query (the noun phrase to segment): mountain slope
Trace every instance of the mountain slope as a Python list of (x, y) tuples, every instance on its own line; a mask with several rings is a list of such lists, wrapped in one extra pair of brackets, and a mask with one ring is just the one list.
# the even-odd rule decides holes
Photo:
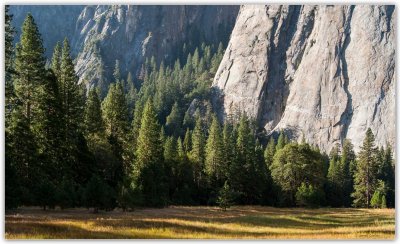
[[(103, 90), (107, 89), (108, 85), (112, 81), (112, 75), (116, 59), (120, 61), (121, 72), (124, 79), (129, 71), (135, 76), (139, 78), (142, 65), (147, 58), (155, 57), (158, 64), (162, 62), (169, 63), (185, 54), (204, 43), (217, 45), (220, 41), (226, 45), (235, 22), (239, 6), (195, 5), (180, 5), (176, 6), (168, 5), (108, 5), (86, 6), (62, 5), (12, 5), (10, 9), (14, 17), (13, 25), (19, 29), (27, 13), (31, 12), (38, 25), (47, 50), (46, 55), (50, 57), (56, 42), (68, 37), (71, 43), (72, 52), (75, 57), (76, 69), (81, 81), (85, 82), (89, 85), (95, 85), (100, 82)], [(186, 51), (181, 50), (186, 43)]]

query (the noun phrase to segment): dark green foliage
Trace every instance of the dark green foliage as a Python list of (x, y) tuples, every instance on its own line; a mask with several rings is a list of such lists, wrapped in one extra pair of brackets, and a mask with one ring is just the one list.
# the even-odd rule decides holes
[(353, 205), (359, 207), (369, 207), (372, 195), (374, 191), (376, 185), (378, 165), (377, 156), (377, 150), (375, 146), (374, 137), (372, 130), (368, 128), (363, 144), (359, 153), (359, 160), (357, 161), (356, 170), (354, 176), (354, 192), (352, 193), (353, 201)]
[(226, 180), (223, 186), (219, 191), (217, 201), (217, 203), (222, 210), (225, 211), (228, 207), (229, 209), (232, 203), (233, 193), (228, 184)]
[(320, 153), (312, 148), (307, 144), (301, 144), (289, 143), (282, 149), (276, 152), (273, 163), (270, 168), (272, 177), (274, 181), (280, 187), (283, 192), (284, 201), (286, 205), (294, 205), (295, 201), (295, 194), (302, 183), (312, 184), (315, 187), (319, 189), (323, 185), (325, 178), (323, 168), (323, 159)]
[(93, 208), (94, 213), (98, 213), (97, 212), (102, 209), (107, 210), (112, 210), (114, 207), (115, 195), (114, 190), (108, 185), (97, 175), (93, 175), (93, 176), (89, 181), (86, 186), (85, 191), (85, 197), (84, 197), (86, 208)]
[(206, 144), (205, 155), (206, 153), (205, 162), (205, 171), (211, 184), (215, 187), (219, 187), (225, 180), (224, 170), (226, 170), (225, 162), (223, 152), (223, 140), (220, 126), (216, 116), (213, 116), (212, 124), (209, 130), (208, 137)]
[(77, 206), (78, 200), (78, 194), (76, 191), (76, 185), (74, 181), (70, 179), (64, 178), (59, 185), (56, 190), (55, 196), (57, 204), (62, 209), (69, 208)]
[(49, 209), (54, 209), (56, 204), (56, 192), (57, 190), (54, 184), (45, 176), (45, 177), (41, 178), (36, 185), (33, 192), (34, 194), (35, 204), (42, 207), (44, 211), (45, 211), (47, 206)]
[(312, 185), (308, 185), (303, 182), (296, 192), (296, 203), (298, 206), (313, 207), (319, 207), (323, 200), (323, 193)]
[(119, 190), (117, 197), (117, 202), (119, 207), (124, 211), (133, 211), (135, 207), (135, 206), (139, 205), (140, 201), (139, 197), (138, 199), (139, 194), (137, 193), (129, 178), (127, 178), (121, 182), (118, 188)]
[(23, 24), (20, 40), (16, 47), (15, 68), (16, 75), (14, 81), (15, 94), (16, 94), (20, 107), (21, 112), (27, 119), (28, 126), (31, 126), (35, 122), (34, 120), (38, 118), (37, 114), (38, 100), (38, 94), (41, 89), (43, 78), (45, 75), (45, 63), (44, 50), (40, 33), (39, 33), (38, 28), (31, 14), (28, 14)]
[(61, 47), (60, 42), (57, 42), (53, 52), (51, 63), (51, 68), (53, 72), (59, 80), (60, 77), (61, 69), (61, 61), (62, 51)]
[(273, 158), (275, 154), (276, 150), (275, 140), (271, 137), (264, 152), (264, 156), (266, 167), (270, 167), (273, 161)]
[(172, 107), (170, 114), (166, 117), (166, 125), (167, 131), (169, 135), (173, 135), (176, 137), (177, 137), (181, 134), (181, 130), (182, 118), (180, 110), (177, 102), (176, 101)]
[(6, 5), (5, 8), (5, 127), (8, 127), (11, 115), (12, 110), (15, 105), (16, 100), (12, 77), (15, 72), (14, 48), (13, 43), (15, 33), (15, 29), (12, 25), (12, 20), (13, 16), (9, 14), (9, 5)]
[(162, 150), (160, 136), (160, 127), (157, 121), (157, 118), (151, 101), (150, 100), (146, 103), (141, 120), (141, 125), (137, 142), (136, 156), (133, 175), (134, 177), (135, 186), (140, 189), (143, 196), (144, 204), (147, 206), (163, 207), (166, 203), (167, 188), (165, 183), (163, 151)]
[(101, 104), (99, 96), (96, 89), (93, 88), (89, 90), (88, 98), (87, 96), (86, 103), (84, 116), (85, 132), (85, 133), (89, 134), (100, 133), (104, 132), (104, 124), (102, 116)]

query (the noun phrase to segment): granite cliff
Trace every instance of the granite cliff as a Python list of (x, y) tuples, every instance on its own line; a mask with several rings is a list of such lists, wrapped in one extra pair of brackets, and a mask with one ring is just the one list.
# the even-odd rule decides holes
[(282, 129), (292, 138), (299, 140), (304, 139), (328, 151), (337, 143), (341, 143), (345, 138), (351, 139), (358, 152), (368, 126), (375, 133), (377, 145), (385, 145), (388, 141), (393, 147), (395, 139), (395, 6), (366, 5), (348, 6), (333, 5), (319, 6), (246, 5), (241, 7), (225, 54), (213, 82), (213, 86), (219, 96), (215, 99), (221, 110), (219, 117), (223, 118), (238, 111), (245, 112), (256, 119), (269, 135)]

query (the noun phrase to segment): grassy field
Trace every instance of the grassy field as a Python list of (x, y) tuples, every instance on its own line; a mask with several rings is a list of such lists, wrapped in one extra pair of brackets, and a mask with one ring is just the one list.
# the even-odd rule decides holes
[(142, 209), (127, 213), (116, 211), (93, 214), (84, 209), (42, 211), (41, 209), (28, 208), (6, 213), (5, 234), (5, 239), (98, 239), (126, 239), (130, 238), (153, 239), (185, 238), (196, 239), (296, 239), (395, 239), (395, 209), (335, 209), (331, 208), (317, 209), (303, 209), (295, 208), (289, 209), (252, 206), (238, 206), (230, 208), (225, 212), (213, 207), (172, 207), (161, 209)]

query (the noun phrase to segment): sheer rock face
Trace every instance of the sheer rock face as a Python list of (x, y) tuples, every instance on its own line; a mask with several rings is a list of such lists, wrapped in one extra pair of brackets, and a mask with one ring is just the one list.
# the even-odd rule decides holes
[(388, 141), (393, 147), (395, 140), (395, 14), (394, 6), (370, 6), (366, 5), (350, 6), (278, 6), (246, 5), (241, 8), (225, 54), (213, 82), (213, 86), (220, 96), (218, 101), (222, 108), (220, 116), (224, 118), (239, 111), (244, 111), (256, 119), (269, 135), (282, 129), (291, 137), (300, 141), (303, 135), (307, 141), (329, 152), (336, 143), (340, 143), (346, 138), (351, 139), (357, 152), (361, 146), (367, 127), (371, 127), (378, 145), (385, 145)]

